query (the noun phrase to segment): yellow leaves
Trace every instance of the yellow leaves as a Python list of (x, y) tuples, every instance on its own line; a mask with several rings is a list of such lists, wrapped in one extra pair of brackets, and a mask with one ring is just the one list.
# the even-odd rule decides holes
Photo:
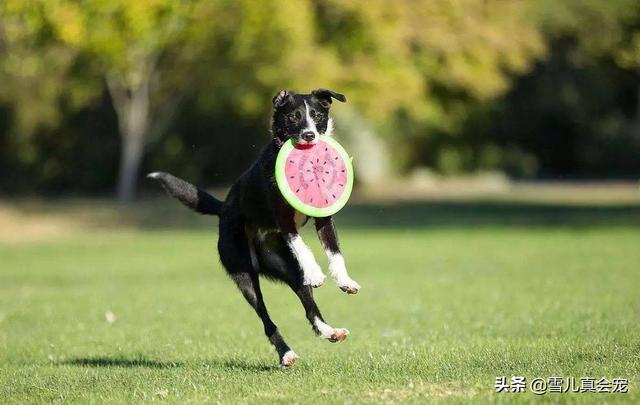
[(76, 46), (80, 45), (86, 34), (84, 17), (80, 11), (77, 5), (69, 3), (61, 3), (54, 7), (50, 7), (48, 11), (50, 12), (49, 17), (53, 23), (57, 33), (61, 40), (71, 45)]
[[(205, 0), (185, 0), (181, 1), (169, 0), (85, 0), (81, 1), (63, 0), (48, 0), (41, 3), (45, 11), (40, 20), (50, 25), (58, 39), (65, 44), (89, 55), (108, 70), (114, 69), (124, 72), (132, 66), (136, 67), (158, 54), (168, 47), (176, 46), (189, 41), (194, 26), (204, 28), (198, 21), (211, 16), (201, 11), (207, 10), (200, 5)], [(193, 12), (198, 5), (199, 15)]]
[[(512, 72), (522, 72), (531, 66), (533, 60), (543, 52), (542, 39), (528, 13), (530, 6), (521, 2), (479, 2), (475, 0), (430, 1), (426, 0), (400, 0), (391, 2), (383, 0), (332, 0), (319, 4), (308, 0), (267, 2), (255, 0), (239, 0), (232, 2), (225, 12), (222, 34), (229, 39), (231, 50), (226, 64), (245, 67), (243, 71), (263, 88), (283, 87), (305, 89), (319, 86), (334, 87), (352, 95), (349, 100), (372, 121), (385, 122), (400, 108), (416, 120), (431, 122), (449, 113), (439, 104), (444, 101), (431, 93), (433, 87), (445, 87), (452, 93), (482, 101), (498, 96), (508, 88)], [(244, 109), (257, 111), (262, 93), (248, 89), (240, 102)], [(241, 79), (239, 85), (246, 86)]]
[[(116, 73), (132, 86), (148, 75), (157, 60), (174, 70), (187, 62), (203, 65), (204, 76), (248, 113), (256, 115), (265, 111), (265, 94), (281, 87), (304, 91), (319, 86), (335, 88), (349, 94), (349, 101), (371, 121), (384, 122), (400, 109), (416, 120), (433, 124), (456, 114), (454, 104), (488, 100), (498, 96), (508, 88), (512, 74), (524, 72), (545, 50), (530, 10), (533, 6), (528, 2), (492, 0), (454, 0), (442, 1), (420, 0), (325, 0), (272, 0), (0, 0), (0, 18), (11, 11), (17, 17), (12, 24), (5, 24), (5, 36), (39, 33), (30, 38), (53, 31), (56, 40), (78, 53), (82, 54), (103, 73)], [(23, 58), (24, 70), (33, 70), (29, 58)], [(627, 52), (619, 58), (629, 61), (633, 53)], [(453, 99), (463, 94), (463, 101)]]
[(41, 29), (43, 21), (42, 15), (43, 15), (41, 7), (33, 6), (29, 7), (27, 3), (16, 0), (7, 0), (0, 3), (0, 36), (3, 42), (11, 44), (23, 41), (26, 42), (32, 42), (35, 40), (30, 37), (29, 33), (34, 32)]
[(407, 23), (407, 39), (412, 42), (417, 60), (431, 80), (438, 82), (454, 89), (459, 89), (480, 100), (484, 100), (497, 96), (507, 88), (512, 72), (522, 72), (531, 66), (533, 60), (540, 56), (544, 50), (543, 41), (529, 12), (531, 7), (525, 2), (515, 2), (459, 0), (448, 2), (422, 2), (422, 7), (416, 7), (415, 12), (408, 12), (405, 16)]
[(619, 50), (616, 55), (614, 55), (618, 64), (625, 68), (638, 71), (640, 68), (640, 31), (636, 31), (633, 35), (627, 46)]

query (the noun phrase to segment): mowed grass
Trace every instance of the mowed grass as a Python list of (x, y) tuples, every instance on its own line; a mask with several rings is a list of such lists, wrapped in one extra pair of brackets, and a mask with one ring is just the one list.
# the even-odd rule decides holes
[[(289, 344), (301, 357), (293, 369), (278, 369), (276, 354), (263, 335), (261, 323), (222, 270), (216, 253), (216, 220), (201, 217), (202, 227), (149, 227), (77, 231), (55, 239), (0, 245), (0, 402), (136, 402), (147, 400), (174, 402), (351, 402), (517, 402), (538, 400), (533, 394), (494, 393), (495, 376), (561, 377), (629, 378), (629, 394), (546, 394), (543, 399), (575, 402), (639, 402), (640, 352), (640, 206), (594, 207), (439, 202), (435, 203), (353, 207), (337, 218), (348, 270), (363, 287), (358, 296), (343, 295), (329, 279), (316, 293), (317, 301), (329, 324), (352, 331), (345, 343), (333, 344), (314, 337), (295, 296), (285, 286), (262, 281), (268, 310)], [(312, 232), (304, 232), (324, 269), (327, 263)]]

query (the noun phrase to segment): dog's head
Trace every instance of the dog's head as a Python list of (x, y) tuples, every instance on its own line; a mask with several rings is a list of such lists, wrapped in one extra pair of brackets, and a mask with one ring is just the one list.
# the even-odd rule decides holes
[(273, 99), (274, 108), (272, 126), (273, 134), (283, 142), (293, 137), (298, 144), (313, 144), (317, 142), (320, 134), (330, 134), (332, 130), (332, 121), (329, 116), (329, 112), (333, 99), (346, 103), (346, 97), (342, 94), (326, 89), (317, 89), (308, 94), (297, 94), (291, 91), (281, 90)]

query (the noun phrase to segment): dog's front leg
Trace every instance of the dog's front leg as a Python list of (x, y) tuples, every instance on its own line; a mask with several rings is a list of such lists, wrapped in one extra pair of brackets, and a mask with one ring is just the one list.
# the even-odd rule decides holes
[(319, 240), (328, 258), (330, 274), (340, 289), (349, 294), (355, 294), (360, 290), (360, 285), (352, 279), (350, 277), (347, 272), (344, 259), (342, 255), (339, 247), (337, 235), (334, 222), (332, 217), (315, 218), (315, 224)]
[(322, 272), (321, 268), (316, 261), (312, 251), (304, 242), (297, 230), (295, 223), (293, 210), (292, 209), (289, 216), (287, 212), (279, 217), (278, 225), (286, 243), (298, 262), (303, 274), (303, 284), (311, 286), (315, 288), (322, 285), (326, 276)]

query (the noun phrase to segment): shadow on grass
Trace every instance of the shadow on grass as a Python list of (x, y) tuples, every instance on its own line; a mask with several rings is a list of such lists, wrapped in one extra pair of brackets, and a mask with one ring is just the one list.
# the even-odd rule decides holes
[(252, 372), (272, 372), (280, 370), (280, 367), (276, 365), (268, 365), (256, 362), (251, 362), (235, 360), (228, 361), (218, 361), (208, 362), (208, 364), (212, 366), (216, 366), (224, 368), (231, 370), (236, 370)]
[(176, 362), (164, 362), (147, 359), (143, 357), (130, 358), (118, 357), (108, 357), (104, 356), (100, 357), (73, 358), (59, 363), (59, 364), (86, 367), (100, 367), (143, 368), (173, 368), (182, 366), (182, 363)]
[[(169, 362), (152, 360), (142, 357), (114, 357), (102, 356), (100, 357), (82, 357), (69, 359), (58, 363), (60, 365), (101, 368), (141, 368), (164, 369), (182, 367), (184, 363), (178, 362)], [(251, 362), (240, 360), (231, 360), (218, 359), (205, 362), (204, 365), (216, 368), (227, 369), (231, 371), (256, 372), (273, 372), (281, 369), (276, 365), (267, 365), (257, 362)]]

